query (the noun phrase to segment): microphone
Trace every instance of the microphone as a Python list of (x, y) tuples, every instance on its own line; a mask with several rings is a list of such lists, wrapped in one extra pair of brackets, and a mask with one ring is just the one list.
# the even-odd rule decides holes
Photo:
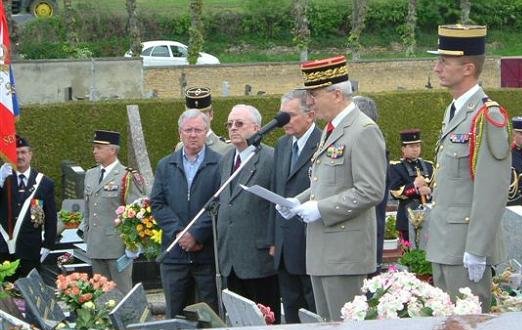
[(254, 145), (258, 146), (265, 135), (273, 130), (277, 127), (281, 127), (287, 124), (290, 120), (290, 115), (286, 112), (281, 111), (275, 116), (273, 120), (272, 120), (264, 126), (252, 136), (249, 138), (247, 140), (248, 145)]

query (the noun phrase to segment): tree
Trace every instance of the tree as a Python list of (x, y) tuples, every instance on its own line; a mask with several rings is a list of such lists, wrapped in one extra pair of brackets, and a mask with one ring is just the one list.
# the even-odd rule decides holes
[(189, 29), (189, 39), (188, 56), (188, 60), (189, 64), (196, 64), (199, 56), (199, 52), (202, 50), (203, 44), (203, 26), (201, 17), (202, 15), (202, 0), (190, 0), (191, 27)]
[(350, 33), (348, 39), (347, 45), (348, 51), (351, 51), (353, 60), (358, 60), (360, 57), (361, 44), (360, 43), (360, 36), (365, 26), (365, 20), (368, 9), (368, 0), (352, 0), (352, 24)]
[(416, 42), (415, 33), (417, 17), (416, 11), (417, 7), (417, 0), (408, 0), (408, 13), (406, 19), (405, 26), (405, 30), (404, 34), (403, 39), (405, 46), (405, 52), (407, 57), (415, 57), (415, 52)]
[(73, 48), (77, 45), (79, 41), (78, 36), (75, 31), (75, 20), (73, 11), (72, 6), (72, 0), (65, 0), (63, 1), (64, 5), (64, 22), (65, 24), (67, 41), (69, 45), (69, 47)]
[(308, 21), (308, 0), (293, 0), (294, 18), (295, 16), (294, 31), (293, 29), (294, 36), (293, 41), (297, 46), (300, 51), (300, 60), (305, 62), (308, 58), (308, 48), (310, 41), (310, 31)]
[(469, 17), (471, 8), (471, 0), (462, 0), (460, 1), (461, 13), (461, 23), (463, 24), (467, 24), (471, 23), (471, 22)]
[(128, 24), (130, 40), (131, 43), (130, 48), (132, 57), (140, 57), (142, 49), (141, 42), (141, 35), (138, 23), (138, 19), (136, 9), (136, 0), (126, 0), (126, 7), (128, 15)]

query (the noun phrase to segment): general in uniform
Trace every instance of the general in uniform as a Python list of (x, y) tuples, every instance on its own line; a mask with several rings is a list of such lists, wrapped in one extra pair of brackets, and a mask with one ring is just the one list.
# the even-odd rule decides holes
[(401, 149), (403, 157), (400, 161), (390, 161), (390, 190), (391, 194), (399, 203), (396, 219), (397, 219), (396, 226), (401, 235), (401, 239), (409, 240), (409, 231), (408, 208), (415, 209), (422, 203), (427, 203), (430, 199), (431, 190), (428, 186), (433, 170), (432, 162), (420, 158), (421, 150), (421, 133), (419, 129), (408, 129), (400, 132), (401, 141), (402, 145)]
[(437, 143), (435, 168), (432, 182), (433, 192), (433, 207), (430, 213), (427, 248), (427, 259), (432, 262), (434, 284), (451, 295), (454, 300), (460, 288), (469, 287), (480, 299), (484, 313), (489, 311), (491, 300), (492, 266), (504, 260), (505, 253), (502, 245), (501, 232), (501, 219), (504, 214), (510, 180), (511, 156), (509, 129), (509, 119), (506, 111), (497, 103), (489, 99), (478, 82), (485, 59), (485, 48), (486, 26), (458, 25), (440, 25), (438, 50), (431, 52), (440, 55), (433, 69), (442, 86), (448, 88), (453, 100), (445, 112), (440, 136)]
[[(205, 87), (194, 87), (186, 89), (185, 93), (185, 106), (186, 110), (192, 109), (196, 109), (204, 113), (209, 119), (210, 123), (212, 123), (213, 117), (213, 110), (210, 89)], [(210, 128), (207, 134), (206, 141), (206, 145), (211, 149), (222, 155), (233, 148), (229, 141), (219, 136)], [(176, 145), (175, 151), (180, 150), (183, 145), (183, 141)]]
[(128, 204), (143, 196), (145, 191), (143, 179), (136, 171), (121, 164), (117, 157), (120, 143), (120, 133), (111, 131), (97, 130), (93, 140), (93, 154), (98, 165), (86, 171), (84, 186), (85, 209), (84, 220), (80, 227), (84, 240), (87, 244), (87, 254), (91, 261), (93, 273), (98, 273), (115, 282), (119, 290), (125, 294), (132, 288), (132, 264), (119, 273), (116, 260), (126, 254), (131, 257), (131, 251), (127, 251), (118, 231), (115, 227), (116, 209), (120, 206)]

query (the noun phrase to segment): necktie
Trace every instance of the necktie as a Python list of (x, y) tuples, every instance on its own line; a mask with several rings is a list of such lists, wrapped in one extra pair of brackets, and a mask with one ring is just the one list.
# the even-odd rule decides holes
[(19, 179), (18, 192), (19, 198), (20, 200), (24, 199), (25, 192), (26, 188), (25, 179), (25, 175), (23, 174), (19, 174)]
[(240, 167), (241, 163), (241, 159), (239, 155), (239, 153), (236, 157), (236, 160), (234, 164), (233, 171), (234, 172)]
[(290, 170), (292, 171), (296, 164), (298, 159), (298, 153), (299, 153), (297, 141), (294, 141), (292, 146), (291, 163)]
[(329, 121), (326, 127), (326, 135), (325, 140), (328, 139), (328, 138), (334, 129), (335, 128), (333, 124), (330, 122)]
[(450, 114), (449, 121), (451, 121), (455, 114), (456, 108), (454, 103), (452, 103), (451, 106), (450, 110)]
[(107, 171), (103, 168), (102, 167), (101, 172), (98, 183), (101, 183), (103, 180), (105, 171)]

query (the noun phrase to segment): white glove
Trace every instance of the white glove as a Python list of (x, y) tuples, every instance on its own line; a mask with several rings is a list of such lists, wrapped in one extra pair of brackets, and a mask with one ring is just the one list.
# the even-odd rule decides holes
[(295, 212), (296, 214), (300, 216), (305, 223), (310, 223), (315, 221), (321, 218), (321, 216), (318, 207), (318, 202), (316, 201), (308, 201), (303, 204), (297, 206), (291, 209), (291, 212)]
[[(293, 218), (296, 214), (297, 213), (293, 212), (292, 211), (290, 208), (277, 204), (275, 208), (280, 213), (282, 217), (288, 220), (289, 219)], [(298, 199), (294, 198), (287, 198), (285, 199), (295, 205), (294, 207), (300, 205), (300, 203)]]
[(44, 247), (41, 248), (40, 257), (41, 255), (40, 259), (40, 263), (42, 263), (46, 258), (50, 252), (50, 250)]
[(133, 259), (134, 259), (138, 258), (141, 253), (141, 249), (135, 252), (127, 249), (125, 249), (125, 254), (128, 258)]
[(8, 163), (4, 163), (0, 168), (0, 187), (3, 187), (4, 182), (7, 177), (12, 174), (12, 168), (10, 164)]
[(469, 280), (477, 283), (482, 279), (486, 266), (486, 256), (477, 256), (470, 253), (464, 252), (463, 259), (463, 265), (468, 271)]

